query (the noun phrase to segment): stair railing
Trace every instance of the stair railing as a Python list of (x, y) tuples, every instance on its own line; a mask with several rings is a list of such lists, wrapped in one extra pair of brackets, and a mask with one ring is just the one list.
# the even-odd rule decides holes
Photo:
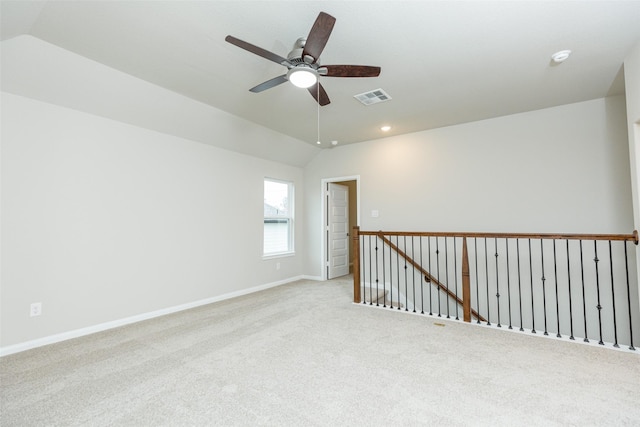
[[(598, 338), (598, 344), (605, 345), (605, 340), (617, 348), (621, 343), (634, 350), (633, 331), (640, 329), (640, 314), (635, 252), (638, 240), (637, 230), (630, 234), (471, 233), (363, 231), (354, 226), (352, 235), (354, 258), (354, 302), (443, 317), (470, 322), (474, 319), (477, 323), (535, 333), (554, 334), (559, 338), (567, 335), (571, 341), (580, 336), (585, 342)], [(382, 302), (362, 297), (363, 290), (366, 296), (383, 295)], [(394, 297), (404, 299), (394, 302)]]

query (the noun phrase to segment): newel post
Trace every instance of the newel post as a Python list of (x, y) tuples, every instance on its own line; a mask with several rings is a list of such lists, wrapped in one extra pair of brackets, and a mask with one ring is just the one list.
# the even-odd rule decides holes
[(466, 322), (471, 322), (471, 304), (470, 281), (469, 263), (466, 237), (463, 237), (462, 260), (462, 286), (463, 314), (463, 320)]
[(353, 255), (353, 303), (361, 303), (361, 296), (360, 292), (361, 288), (360, 283), (360, 256), (359, 233), (359, 226), (354, 226), (352, 235)]

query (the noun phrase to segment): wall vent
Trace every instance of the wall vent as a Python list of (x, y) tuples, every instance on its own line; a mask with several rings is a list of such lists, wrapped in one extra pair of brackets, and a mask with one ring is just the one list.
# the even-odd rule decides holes
[(371, 91), (356, 95), (353, 96), (364, 105), (370, 105), (378, 103), (387, 101), (392, 99), (385, 91), (379, 88)]

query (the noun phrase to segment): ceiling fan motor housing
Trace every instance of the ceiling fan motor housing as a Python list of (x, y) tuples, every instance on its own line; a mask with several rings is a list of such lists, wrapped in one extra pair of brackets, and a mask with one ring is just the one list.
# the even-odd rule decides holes
[[(306, 44), (306, 37), (298, 38), (294, 44), (293, 49), (288, 53), (287, 59), (291, 64), (296, 65), (302, 63), (313, 64), (315, 58), (308, 56), (307, 58), (303, 58), (303, 51)], [(316, 60), (315, 64), (320, 64)]]

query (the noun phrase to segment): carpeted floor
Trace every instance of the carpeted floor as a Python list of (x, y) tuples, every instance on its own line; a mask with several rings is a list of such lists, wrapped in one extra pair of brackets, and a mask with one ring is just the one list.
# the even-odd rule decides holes
[(251, 426), (397, 426), (437, 425), (441, 426), (640, 425), (640, 355), (512, 333), (389, 310), (351, 304), (351, 281), (346, 278), (327, 282), (303, 281), (129, 326), (9, 356), (0, 359), (1, 403), (0, 426), (175, 426), (190, 425)]

